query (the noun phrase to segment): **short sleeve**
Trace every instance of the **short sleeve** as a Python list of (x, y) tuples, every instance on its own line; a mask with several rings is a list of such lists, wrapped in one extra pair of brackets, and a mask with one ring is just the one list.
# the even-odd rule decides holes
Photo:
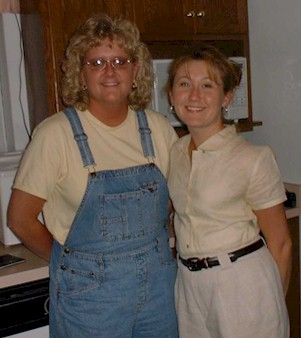
[(53, 128), (53, 124), (47, 123), (37, 127), (34, 132), (32, 139), (27, 148), (21, 160), (15, 179), (13, 187), (44, 199), (47, 200), (52, 193), (55, 186), (62, 176), (65, 169), (63, 151), (62, 133), (58, 129)]
[(257, 161), (255, 161), (249, 184), (247, 191), (246, 200), (250, 205), (253, 210), (265, 209), (273, 206), (283, 202), (286, 200), (285, 189), (282, 181), (281, 174), (279, 169), (273, 151), (268, 147), (263, 147), (258, 156)]

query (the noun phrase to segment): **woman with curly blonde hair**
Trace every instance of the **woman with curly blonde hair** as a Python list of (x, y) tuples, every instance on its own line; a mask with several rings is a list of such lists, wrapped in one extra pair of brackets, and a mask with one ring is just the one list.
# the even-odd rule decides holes
[(151, 91), (153, 83), (153, 74), (150, 61), (151, 57), (147, 47), (139, 40), (140, 36), (138, 29), (127, 20), (119, 19), (113, 21), (107, 26), (111, 19), (100, 21), (101, 16), (96, 16), (84, 22), (79, 30), (70, 40), (69, 45), (66, 51), (66, 58), (63, 67), (64, 74), (62, 92), (63, 99), (66, 105), (73, 106), (82, 110), (87, 109), (88, 101), (88, 93), (83, 88), (80, 82), (79, 73), (81, 72), (82, 64), (85, 55), (90, 48), (98, 45), (102, 45), (105, 37), (123, 47), (128, 53), (133, 61), (139, 63), (139, 70), (136, 76), (134, 87), (128, 98), (129, 104), (134, 110), (143, 109), (147, 107), (151, 99)]
[[(168, 233), (167, 229), (169, 196), (166, 181), (169, 171), (169, 152), (177, 136), (164, 116), (147, 108), (151, 98), (153, 78), (148, 48), (140, 41), (139, 32), (135, 25), (125, 19), (113, 19), (105, 15), (96, 15), (81, 24), (70, 40), (63, 64), (62, 98), (67, 108), (43, 121), (35, 130), (31, 141), (23, 157), (15, 180), (8, 213), (8, 219), (10, 226), (28, 248), (38, 255), (50, 261), (50, 337), (64, 337), (177, 338), (178, 334), (173, 295), (176, 272), (176, 263), (168, 246)], [(42, 210), (44, 216), (45, 226), (37, 217)]]

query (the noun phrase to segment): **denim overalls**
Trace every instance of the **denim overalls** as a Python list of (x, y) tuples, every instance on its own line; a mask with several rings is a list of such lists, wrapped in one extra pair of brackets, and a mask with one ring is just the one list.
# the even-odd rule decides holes
[[(65, 113), (69, 120), (85, 166), (90, 171), (86, 190), (64, 245), (54, 241), (50, 267), (50, 337), (55, 338), (79, 337), (86, 338), (102, 337), (107, 338), (178, 338), (177, 324), (174, 303), (174, 284), (176, 276), (176, 264), (168, 247), (167, 220), (168, 191), (166, 181), (160, 170), (150, 160), (147, 164), (122, 169), (93, 172), (94, 161), (80, 121), (75, 110), (68, 108)], [(146, 115), (143, 110), (137, 113), (143, 151), (147, 158), (155, 157)]]

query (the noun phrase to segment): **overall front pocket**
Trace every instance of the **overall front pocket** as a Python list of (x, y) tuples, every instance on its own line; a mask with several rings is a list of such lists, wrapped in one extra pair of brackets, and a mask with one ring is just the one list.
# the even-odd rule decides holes
[(140, 238), (151, 234), (155, 232), (158, 226), (159, 194), (159, 183), (156, 181), (140, 184), (140, 188), (135, 191), (111, 194), (104, 194), (99, 196), (100, 208), (100, 235), (106, 240), (110, 242), (120, 241), (129, 239)]

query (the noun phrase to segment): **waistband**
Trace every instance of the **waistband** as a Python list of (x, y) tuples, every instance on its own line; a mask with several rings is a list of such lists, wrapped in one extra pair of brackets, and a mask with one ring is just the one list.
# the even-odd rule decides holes
[[(207, 269), (212, 267), (220, 265), (220, 263), (218, 259), (218, 257), (209, 257), (201, 259), (197, 257), (194, 257), (186, 259), (179, 257), (179, 258), (183, 265), (187, 267), (190, 271), (198, 271), (203, 269)], [(263, 240), (261, 239), (254, 243), (241, 249), (235, 251), (228, 254), (231, 261), (231, 262), (235, 262), (237, 259), (241, 257), (249, 254), (259, 249), (265, 245)]]

